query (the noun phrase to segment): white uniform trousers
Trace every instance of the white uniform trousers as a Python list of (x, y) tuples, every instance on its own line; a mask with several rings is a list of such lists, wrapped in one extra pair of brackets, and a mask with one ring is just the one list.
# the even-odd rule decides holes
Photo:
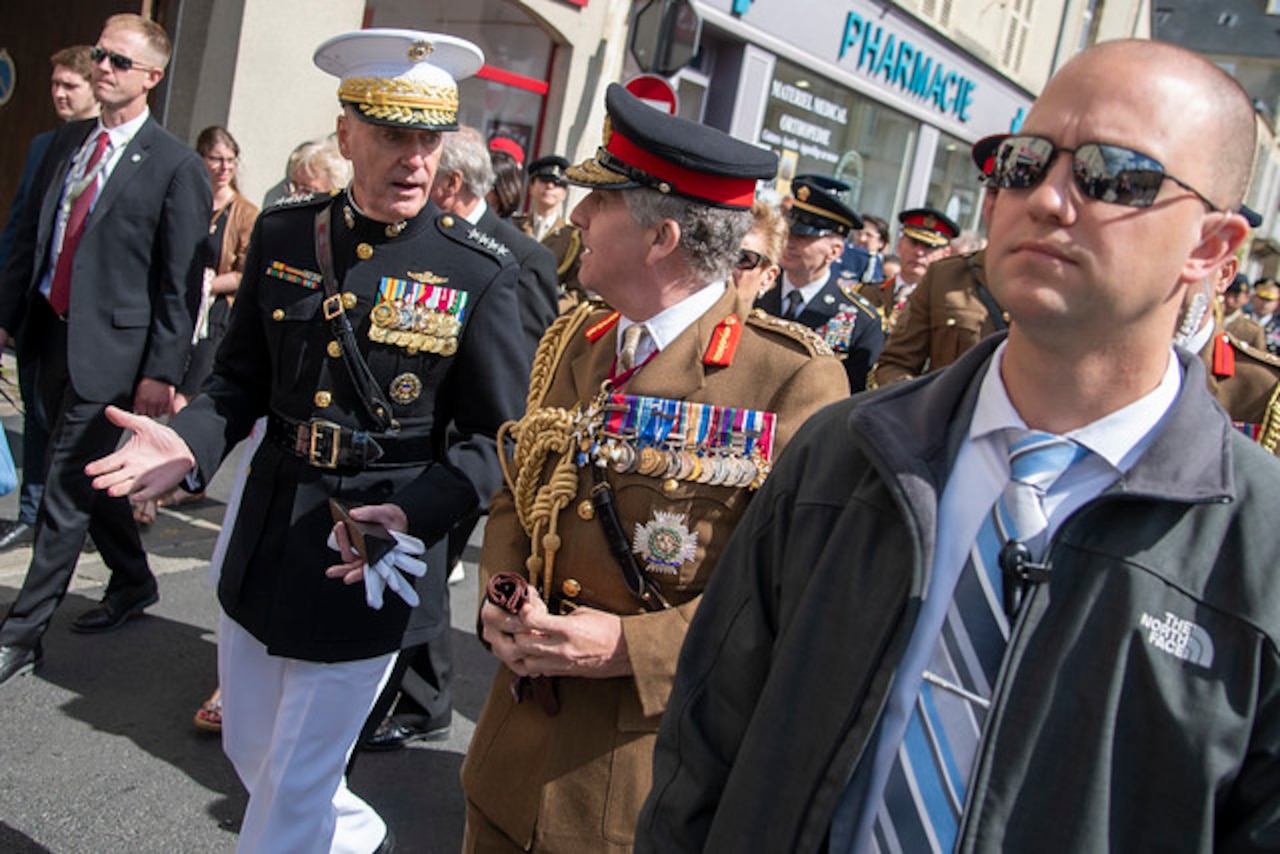
[(374, 810), (346, 787), (345, 766), (363, 725), (392, 668), (396, 655), (338, 663), (319, 663), (269, 655), (265, 646), (225, 614), (221, 615), (218, 660), (223, 703), (223, 748), (250, 796), (239, 837), (238, 852), (368, 854), (377, 849), (386, 834), (386, 825)]

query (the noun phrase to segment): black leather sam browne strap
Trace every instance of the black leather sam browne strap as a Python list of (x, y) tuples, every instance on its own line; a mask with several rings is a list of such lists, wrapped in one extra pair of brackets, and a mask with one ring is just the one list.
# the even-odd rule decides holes
[(657, 587), (647, 582), (620, 521), (613, 498), (613, 492), (602, 467), (590, 465), (593, 484), (589, 495), (595, 516), (599, 521), (610, 553), (619, 567), (625, 584), (630, 591), (643, 605), (650, 612), (660, 611), (671, 607)]
[(399, 423), (393, 418), (391, 405), (380, 388), (357, 344), (351, 324), (344, 307), (334, 271), (332, 245), (330, 231), (331, 204), (323, 207), (316, 214), (314, 227), (316, 258), (323, 277), (325, 296), (323, 307), (325, 319), (329, 321), (334, 337), (341, 346), (341, 357), (361, 403), (379, 431), (394, 431), (399, 429)]

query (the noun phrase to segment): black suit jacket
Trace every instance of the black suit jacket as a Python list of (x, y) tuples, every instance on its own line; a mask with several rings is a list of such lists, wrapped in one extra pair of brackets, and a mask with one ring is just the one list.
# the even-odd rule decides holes
[(509, 248), (519, 268), (519, 306), (522, 326), (530, 343), (530, 359), (547, 328), (558, 316), (558, 282), (556, 257), (551, 250), (528, 235), (507, 220), (498, 217), (489, 207), (478, 221), (478, 227), (494, 236)]
[[(183, 375), (201, 286), (203, 263), (199, 248), (208, 235), (212, 196), (207, 171), (195, 152), (152, 119), (148, 118), (121, 155), (89, 215), (74, 261), (68, 322), (67, 369), (76, 394), (95, 403), (128, 400), (142, 376), (177, 385)], [(52, 313), (29, 311), (34, 300), (44, 300), (37, 288), (46, 271), (65, 179), (76, 152), (96, 126), (96, 119), (67, 124), (56, 132), (32, 189), (42, 201), (29, 207), (20, 224), (14, 252), (0, 279), (0, 328), (18, 336), (20, 357), (38, 352), (42, 330), (29, 321)]]

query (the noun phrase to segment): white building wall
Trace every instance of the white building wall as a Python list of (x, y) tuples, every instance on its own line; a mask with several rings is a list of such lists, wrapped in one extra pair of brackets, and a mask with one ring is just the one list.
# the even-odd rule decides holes
[(241, 192), (257, 204), (267, 190), (283, 178), (288, 155), (301, 142), (334, 132), (338, 112), (337, 79), (317, 69), (312, 61), (313, 49), (330, 36), (361, 28), (364, 0), (326, 0), (322, 4), (303, 0), (244, 0), (243, 22), (239, 34), (237, 69), (229, 97), (226, 124), (241, 146)]

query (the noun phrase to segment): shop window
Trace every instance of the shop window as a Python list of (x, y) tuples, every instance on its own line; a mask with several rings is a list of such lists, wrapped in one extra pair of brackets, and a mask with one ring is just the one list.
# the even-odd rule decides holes
[(973, 163), (970, 152), (971, 146), (962, 140), (941, 133), (935, 153), (926, 204), (945, 213), (964, 230), (980, 230), (982, 188), (977, 169)]
[(788, 194), (793, 176), (804, 174), (821, 174), (836, 177), (851, 185), (849, 203), (853, 209), (891, 219), (900, 205), (900, 188), (905, 187), (920, 125), (916, 121), (779, 58), (775, 67), (759, 141), (780, 154), (780, 173), (774, 188), (779, 196)]

